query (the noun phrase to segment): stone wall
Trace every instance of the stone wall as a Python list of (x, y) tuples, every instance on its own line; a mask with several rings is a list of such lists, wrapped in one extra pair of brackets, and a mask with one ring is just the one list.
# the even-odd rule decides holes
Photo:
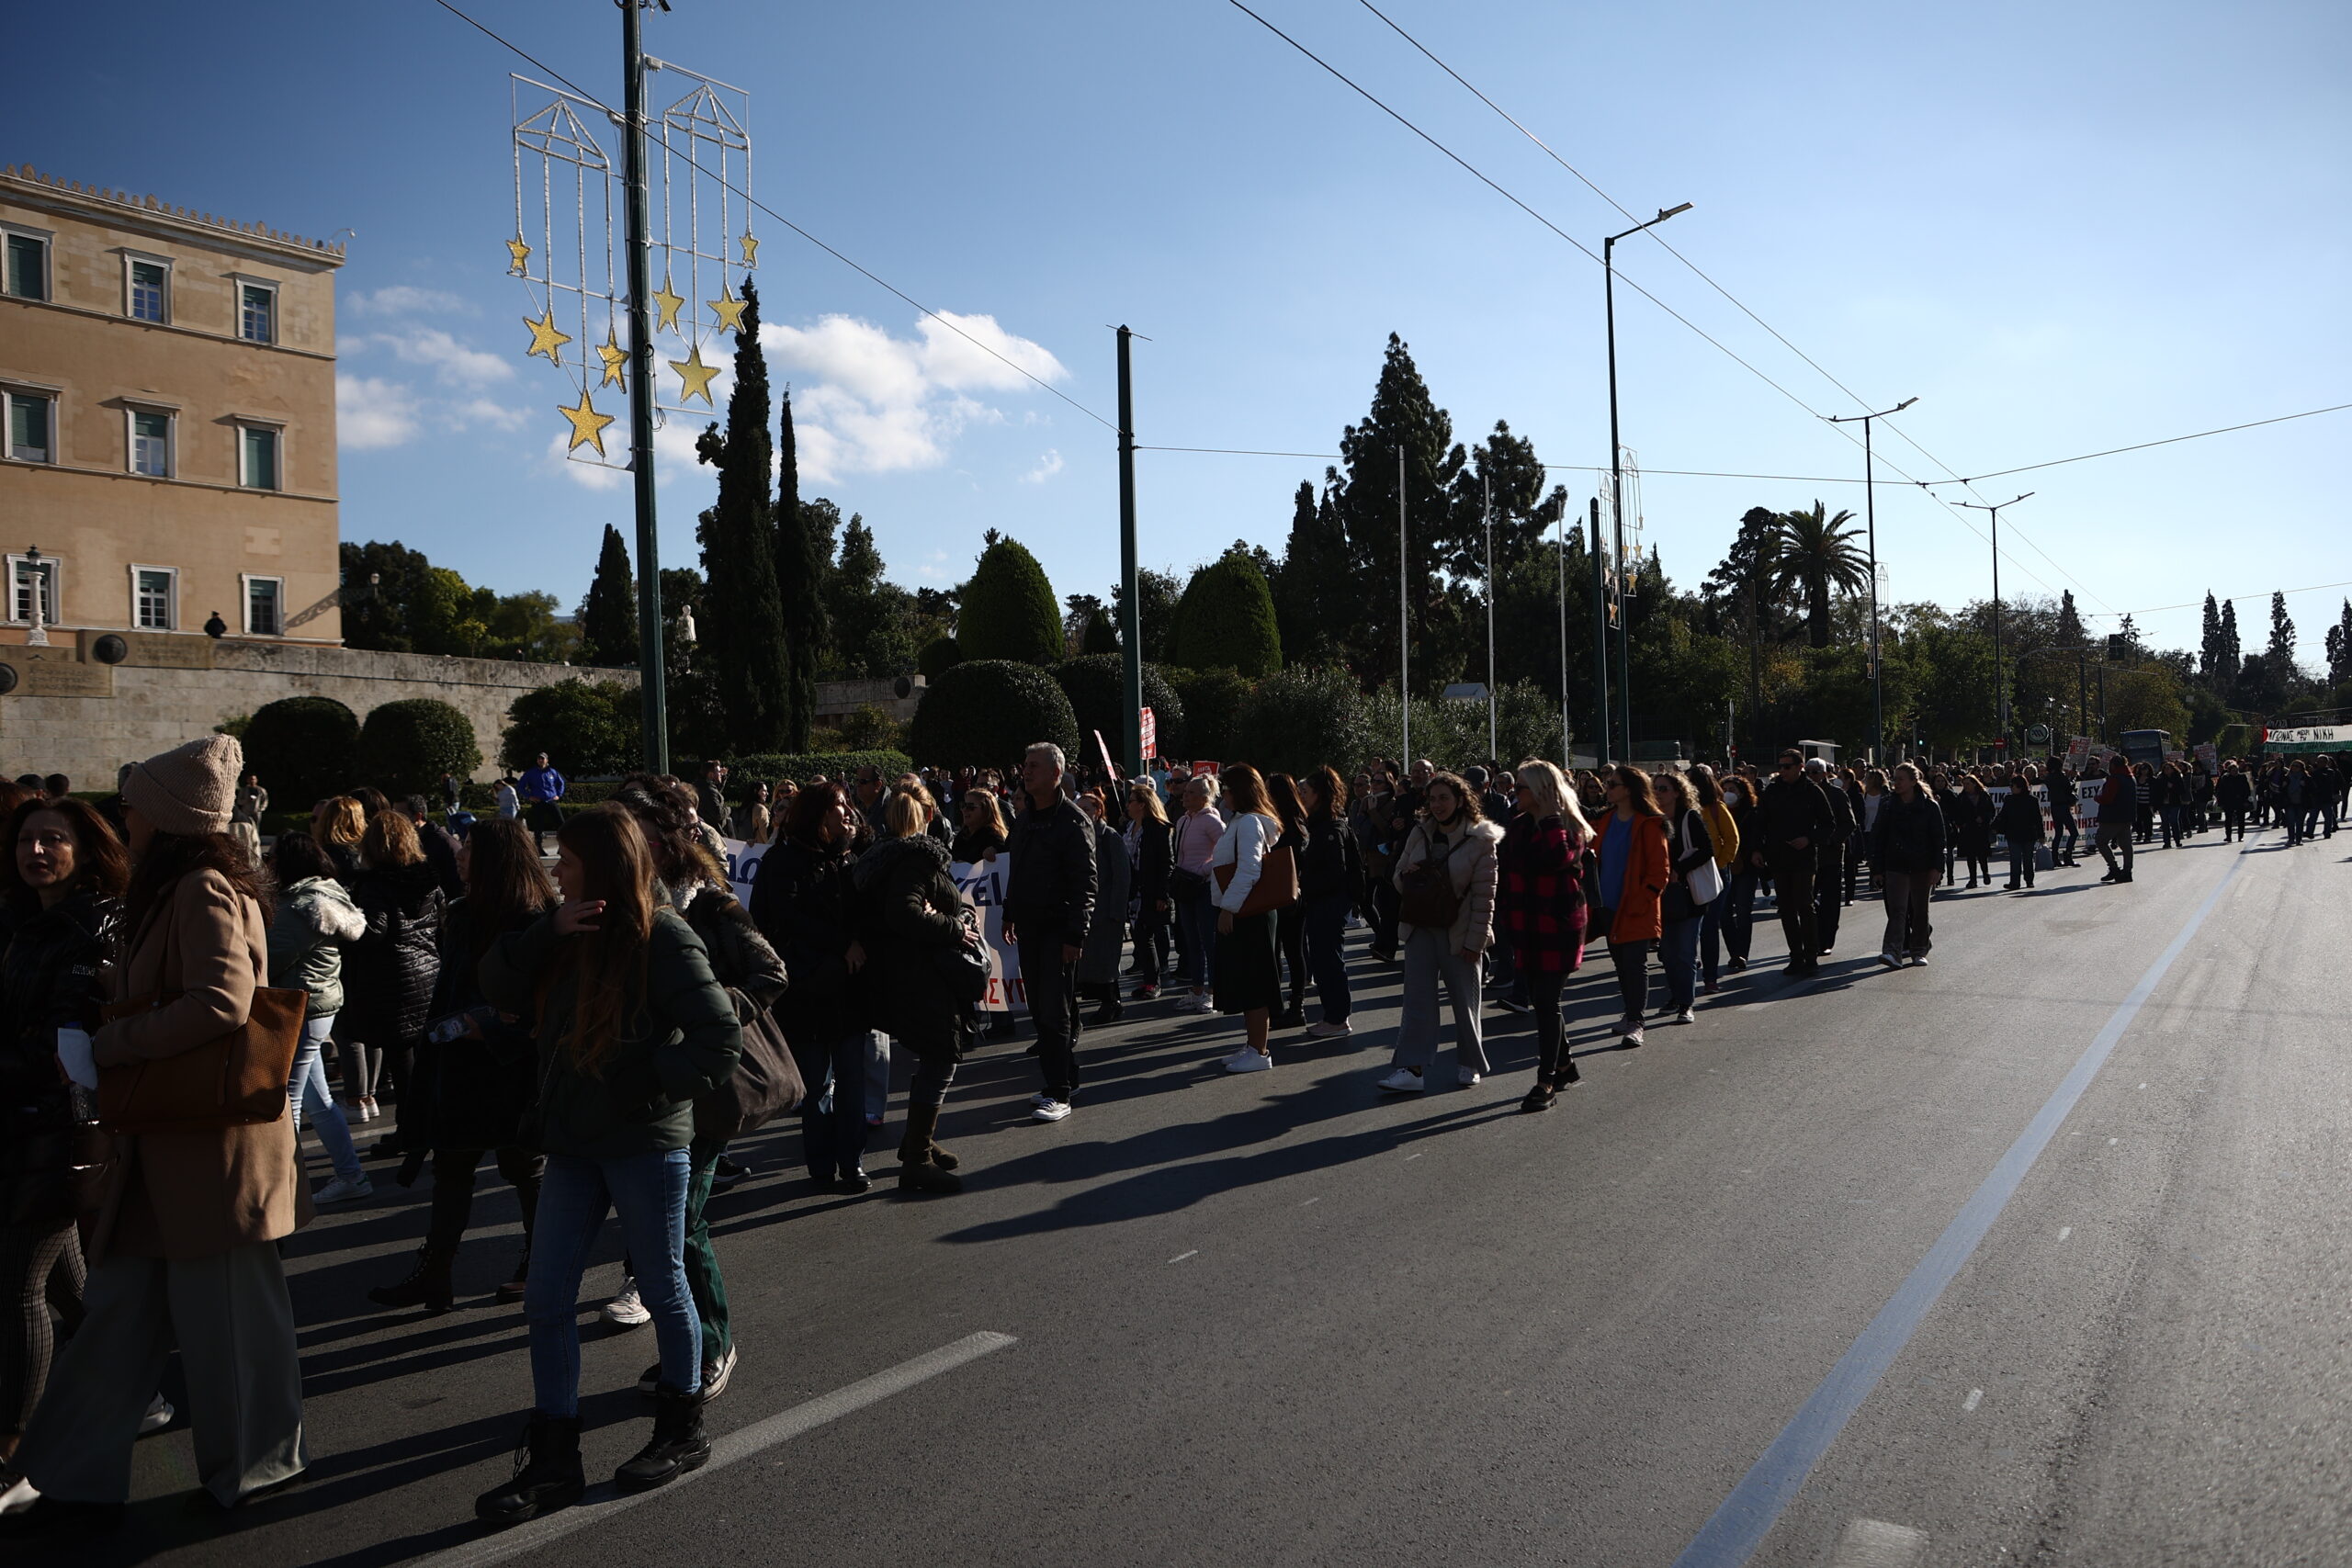
[(817, 682), (815, 717), (820, 722), (838, 722), (867, 705), (876, 706), (899, 723), (910, 722), (920, 706), (927, 686), (926, 678), (918, 674), (889, 679), (864, 679)]
[(128, 658), (111, 666), (93, 657), (101, 631), (55, 633), (53, 647), (0, 646), (0, 659), (17, 677), (13, 689), (0, 695), (0, 775), (63, 772), (82, 789), (110, 784), (116, 768), (209, 733), (218, 725), (284, 696), (316, 694), (341, 701), (361, 718), (386, 702), (427, 695), (449, 703), (471, 719), (484, 761), (477, 777), (491, 778), (508, 709), (520, 694), (572, 677), (635, 684), (636, 671), (362, 650), (171, 634), (116, 632), (129, 647)]

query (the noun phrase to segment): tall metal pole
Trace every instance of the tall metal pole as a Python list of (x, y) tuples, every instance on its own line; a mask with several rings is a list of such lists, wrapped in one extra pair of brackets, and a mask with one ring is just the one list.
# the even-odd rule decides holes
[(1561, 493), (1555, 525), (1556, 566), (1555, 571), (1558, 598), (1560, 663), (1562, 694), (1561, 707), (1564, 770), (1571, 765), (1570, 738), (1572, 734), (1569, 713), (1569, 654), (1567, 624), (1565, 538), (1565, 521), (1567, 501), (1564, 487)]
[(1860, 422), (1864, 426), (1866, 481), (1866, 525), (1871, 580), (1870, 592), (1871, 626), (1870, 650), (1873, 701), (1872, 761), (1884, 766), (1884, 741), (1882, 636), (1878, 559), (1875, 548), (1873, 429), (1874, 420), (1902, 412), (1918, 400), (1915, 396), (1889, 410), (1858, 416), (1832, 416), (1828, 423)]
[(1594, 650), (1595, 716), (1596, 724), (1594, 755), (1596, 765), (1610, 761), (1614, 749), (1614, 733), (1611, 724), (1607, 644), (1606, 594), (1603, 562), (1605, 553), (1600, 540), (1599, 515), (1600, 497), (1590, 499), (1587, 534), (1588, 551), (1591, 563)]
[(1401, 444), (1397, 449), (1397, 495), (1399, 516), (1400, 696), (1400, 765), (1409, 779), (1412, 765), (1409, 707), (1409, 610), (1407, 571), (1408, 530), (1405, 451)]
[(1999, 512), (2036, 493), (2024, 492), (2007, 502), (1989, 504), (1962, 502), (1956, 504), (1971, 509), (1987, 511), (1991, 525), (1993, 599), (1992, 605), (1992, 625), (1995, 660), (1994, 670), (1996, 701), (1996, 738), (2006, 742), (2008, 738), (2008, 696), (2003, 675), (2003, 642), (1998, 567), (1999, 557), (1997, 527)]
[(2087, 708), (2087, 657), (2085, 651), (2078, 649), (2078, 672), (2077, 734), (2086, 734), (2088, 729)]
[(1116, 329), (1117, 369), (1117, 413), (1119, 428), (1119, 501), (1122, 585), (1120, 620), (1124, 703), (1123, 755), (1139, 777), (1145, 769), (1141, 731), (1142, 703), (1136, 517), (1134, 466), (1135, 442), (1132, 413), (1130, 352), (1131, 330), (1124, 324)]
[(1633, 759), (1630, 684), (1629, 607), (1627, 604), (1623, 514), (1622, 465), (1613, 317), (1613, 236), (1604, 240), (1605, 305), (1611, 447), (1611, 556), (1614, 566), (1615, 602), (1618, 608), (1620, 719), (1623, 730), (1623, 746), (1617, 760), (1630, 762)]
[(641, 45), (640, 0), (620, 0), (623, 17), (628, 310), (629, 327), (631, 468), (636, 516), (643, 761), (648, 771), (659, 774), (670, 771), (654, 464), (654, 390), (649, 267), (648, 174), (646, 169), (644, 93), (646, 62)]
[(1498, 699), (1496, 694), (1495, 600), (1491, 487), (1490, 478), (1485, 481), (1485, 507), (1487, 655), (1487, 696), (1489, 711), (1489, 760), (1499, 762), (1498, 745)]

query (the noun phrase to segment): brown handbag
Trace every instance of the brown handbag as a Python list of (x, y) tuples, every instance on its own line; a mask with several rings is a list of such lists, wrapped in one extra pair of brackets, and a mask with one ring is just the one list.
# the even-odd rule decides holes
[[(272, 1122), (288, 1113), (288, 1085), (305, 1016), (308, 996), (302, 989), (255, 988), (246, 1022), (197, 1047), (168, 1057), (106, 1067), (99, 1070), (98, 1121), (107, 1132), (125, 1134), (197, 1132)], [(166, 1007), (185, 993), (172, 992), (107, 1005), (101, 1015), (107, 1023)]]
[(1460, 847), (1459, 840), (1440, 854), (1429, 856), (1405, 869), (1399, 879), (1398, 920), (1418, 930), (1449, 931), (1459, 915), (1464, 899), (1454, 886), (1451, 869), (1452, 852)]
[[(1299, 885), (1295, 852), (1285, 846), (1269, 850), (1261, 859), (1259, 876), (1240, 909), (1233, 912), (1238, 919), (1287, 908), (1299, 898)], [(1216, 867), (1217, 887), (1220, 893), (1228, 888), (1238, 868), (1228, 864)]]

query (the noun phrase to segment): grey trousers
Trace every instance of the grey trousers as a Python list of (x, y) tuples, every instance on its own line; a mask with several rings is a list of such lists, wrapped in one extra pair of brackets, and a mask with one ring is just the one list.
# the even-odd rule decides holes
[(59, 1358), (20, 1449), (17, 1465), (42, 1495), (62, 1501), (117, 1504), (129, 1499), (130, 1462), (140, 1420), (156, 1392), (175, 1344), (182, 1352), (198, 1480), (222, 1506), (299, 1474), (307, 1465), (301, 1426), (301, 1382), (292, 1311), (275, 1244), (256, 1242), (190, 1261), (113, 1257), (89, 1272), (84, 1325)]
[(1448, 947), (1448, 932), (1414, 928), (1403, 945), (1404, 990), (1403, 1006), (1392, 1066), (1425, 1068), (1434, 1060), (1439, 1043), (1438, 987), (1442, 976), (1454, 1017), (1457, 1066), (1483, 1075), (1491, 1071), (1483, 1048), (1480, 1012), (1483, 962), (1466, 961)]
[(1930, 897), (1939, 877), (1937, 871), (1898, 871), (1887, 869), (1882, 871), (1886, 922), (1881, 951), (1900, 957), (1925, 956), (1931, 949)]

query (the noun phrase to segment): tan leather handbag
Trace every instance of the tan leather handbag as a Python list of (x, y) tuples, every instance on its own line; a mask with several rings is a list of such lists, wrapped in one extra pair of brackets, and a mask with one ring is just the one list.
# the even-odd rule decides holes
[[(99, 1069), (98, 1121), (108, 1132), (126, 1134), (193, 1132), (272, 1122), (288, 1113), (288, 1083), (304, 1020), (308, 996), (300, 989), (255, 988), (248, 1019), (243, 1025), (187, 1052), (159, 1059)], [(107, 1005), (101, 1015), (107, 1023), (167, 1006), (184, 993), (174, 992)]]

